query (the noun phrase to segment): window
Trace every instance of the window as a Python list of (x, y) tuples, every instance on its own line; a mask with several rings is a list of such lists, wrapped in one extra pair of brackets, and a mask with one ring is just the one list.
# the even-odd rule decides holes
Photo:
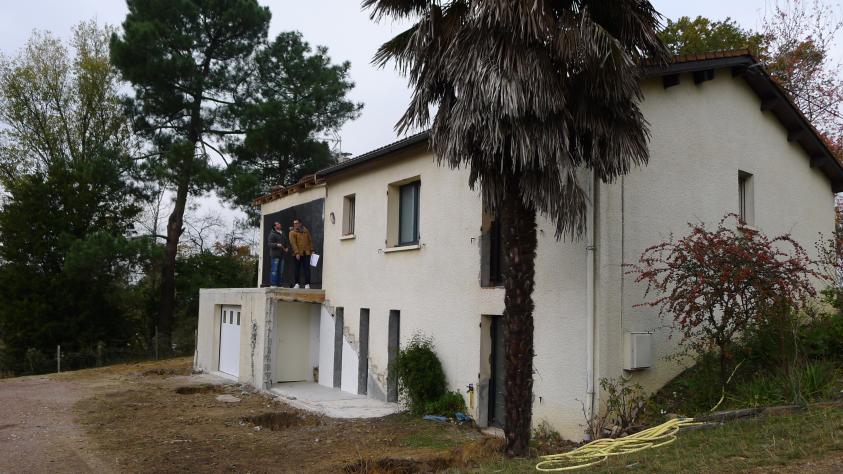
[(352, 195), (345, 196), (343, 206), (342, 236), (355, 235), (355, 213), (356, 195), (352, 194)]
[(754, 225), (754, 207), (753, 184), (752, 174), (742, 171), (738, 171), (738, 208), (740, 218), (749, 225)]
[(390, 183), (387, 188), (387, 223), (384, 253), (400, 252), (420, 249), (420, 218), (419, 220), (421, 178), (417, 175)]
[(419, 240), (419, 211), (420, 181), (416, 181), (399, 187), (399, 221), (398, 246), (417, 244)]
[(503, 276), (505, 272), (505, 261), (504, 248), (502, 240), (502, 231), (500, 219), (493, 215), (484, 212), (482, 217), (481, 234), (481, 287), (498, 287), (503, 285)]

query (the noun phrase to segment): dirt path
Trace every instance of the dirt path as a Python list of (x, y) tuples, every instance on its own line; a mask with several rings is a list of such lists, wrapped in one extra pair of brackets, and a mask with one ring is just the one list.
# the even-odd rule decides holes
[[(224, 385), (208, 377), (189, 375), (189, 359), (119, 366), (43, 377), (0, 380), (0, 472), (351, 472), (430, 472), (457, 465), (494, 449), (475, 429), (441, 425), (402, 415), (372, 420), (338, 420), (308, 414), (259, 394), (244, 391), (242, 386)], [(221, 394), (240, 400), (232, 403), (218, 400)]]
[(108, 472), (85, 440), (84, 431), (74, 421), (74, 405), (91, 393), (83, 384), (65, 380), (55, 380), (45, 377), (33, 377), (9, 380), (0, 380), (0, 472), (42, 472), (49, 471), (55, 473)]

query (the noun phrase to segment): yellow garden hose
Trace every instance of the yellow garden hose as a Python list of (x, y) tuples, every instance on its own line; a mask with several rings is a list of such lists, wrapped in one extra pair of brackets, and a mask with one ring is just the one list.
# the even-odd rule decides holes
[(588, 467), (604, 462), (611, 456), (627, 455), (633, 453), (670, 444), (676, 440), (676, 435), (681, 428), (702, 424), (690, 418), (676, 418), (659, 425), (625, 437), (614, 439), (608, 438), (598, 439), (569, 452), (539, 457), (541, 461), (535, 466), (538, 471), (549, 472), (569, 471)]

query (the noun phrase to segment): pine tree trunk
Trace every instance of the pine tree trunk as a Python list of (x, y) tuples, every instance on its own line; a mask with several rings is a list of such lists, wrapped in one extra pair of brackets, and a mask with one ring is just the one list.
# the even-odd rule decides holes
[(167, 227), (167, 239), (164, 258), (161, 270), (161, 291), (160, 308), (158, 318), (158, 347), (160, 353), (166, 355), (171, 353), (172, 332), (175, 302), (175, 268), (179, 242), (183, 227), (183, 221), (188, 193), (188, 186), (186, 181), (178, 185), (174, 209), (169, 217)]
[(504, 277), (505, 295), (505, 308), (503, 316), (506, 372), (506, 410), (505, 430), (508, 456), (528, 456), (531, 430), (533, 371), (534, 348), (533, 343), (533, 303), (532, 296), (535, 272), (535, 255), (537, 243), (535, 210), (523, 205), (516, 183), (511, 180), (507, 185), (507, 194), (501, 207), (502, 238), (506, 251), (507, 271)]

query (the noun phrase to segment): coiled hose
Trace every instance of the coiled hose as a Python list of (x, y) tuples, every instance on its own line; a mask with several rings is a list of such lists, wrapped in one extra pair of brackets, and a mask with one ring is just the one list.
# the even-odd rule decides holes
[(614, 439), (608, 438), (598, 439), (569, 452), (539, 457), (541, 461), (535, 466), (538, 471), (549, 472), (569, 471), (588, 467), (604, 462), (611, 456), (626, 455), (652, 448), (668, 445), (676, 440), (676, 436), (681, 428), (703, 424), (691, 418), (676, 418), (659, 425), (625, 437)]

